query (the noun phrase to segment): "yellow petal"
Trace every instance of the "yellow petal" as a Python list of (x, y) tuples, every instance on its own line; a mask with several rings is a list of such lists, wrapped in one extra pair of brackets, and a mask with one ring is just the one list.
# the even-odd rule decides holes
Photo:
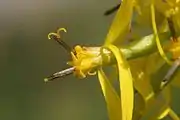
[(105, 44), (116, 44), (117, 42), (119, 43), (123, 41), (126, 34), (129, 32), (131, 24), (131, 20), (133, 11), (133, 0), (123, 0), (121, 5), (115, 17), (111, 26), (108, 34), (105, 41)]
[(154, 34), (156, 38), (155, 40), (156, 40), (157, 47), (160, 54), (165, 61), (169, 64), (173, 63), (167, 58), (167, 57), (164, 52), (159, 39), (156, 25), (155, 16), (155, 10), (153, 2), (150, 7), (151, 11), (152, 26), (153, 28)]
[(106, 76), (102, 70), (103, 69), (99, 69), (98, 72), (98, 76), (102, 91), (106, 101), (108, 111), (109, 119), (112, 120), (121, 120), (122, 116), (121, 118), (121, 102), (120, 98), (113, 87), (112, 86)]
[(171, 109), (169, 109), (169, 113), (168, 114), (172, 119), (173, 120), (180, 120), (180, 119), (175, 112)]
[(121, 98), (122, 114), (122, 120), (132, 120), (132, 116), (134, 104), (133, 105), (134, 99), (134, 95), (133, 80), (129, 66), (127, 63), (127, 62), (123, 56), (123, 54), (121, 52), (116, 46), (112, 45), (108, 45), (107, 47), (111, 50), (115, 57), (117, 61), (118, 70), (119, 74), (120, 91)]

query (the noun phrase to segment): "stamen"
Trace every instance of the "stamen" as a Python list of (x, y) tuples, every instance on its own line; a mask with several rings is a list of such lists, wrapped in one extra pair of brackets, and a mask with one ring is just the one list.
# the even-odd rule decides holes
[(57, 72), (46, 78), (43, 80), (46, 82), (52, 81), (57, 78), (61, 78), (71, 74), (74, 72), (75, 68), (76, 67), (72, 67), (68, 68), (59, 72)]
[(180, 65), (180, 58), (176, 59), (178, 60), (175, 60), (173, 64), (172, 65), (172, 66), (167, 73), (164, 78), (162, 82), (161, 83), (161, 88), (164, 88), (171, 80), (171, 79), (177, 70)]
[(64, 28), (60, 28), (57, 30), (57, 34), (60, 34), (61, 31), (63, 31), (67, 33), (67, 30)]
[(177, 42), (179, 40), (177, 39), (178, 37), (175, 30), (174, 25), (174, 24), (171, 18), (167, 18), (168, 23), (171, 34), (173, 42)]
[(64, 28), (59, 28), (57, 31), (57, 33), (52, 32), (48, 34), (48, 39), (53, 39), (59, 43), (68, 53), (73, 52), (75, 54), (76, 54), (74, 50), (74, 49), (71, 48), (68, 44), (64, 42), (61, 38), (60, 32), (62, 31), (66, 32), (68, 31)]

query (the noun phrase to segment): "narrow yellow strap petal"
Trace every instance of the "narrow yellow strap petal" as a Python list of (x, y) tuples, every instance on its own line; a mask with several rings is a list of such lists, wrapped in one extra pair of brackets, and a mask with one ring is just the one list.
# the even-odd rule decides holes
[(168, 114), (172, 119), (173, 120), (180, 120), (180, 119), (175, 112), (171, 109), (169, 109), (169, 114)]
[(128, 33), (131, 26), (131, 22), (133, 11), (134, 0), (122, 0), (124, 1), (120, 1), (122, 2), (121, 6), (117, 12), (116, 16), (115, 17), (108, 33), (106, 38), (105, 43), (106, 45), (111, 44), (113, 44), (122, 43), (124, 39), (123, 39), (127, 33)]
[(106, 101), (108, 111), (109, 119), (112, 120), (121, 120), (122, 116), (121, 118), (121, 102), (120, 98), (115, 90), (112, 86), (110, 82), (107, 78), (102, 69), (100, 68), (98, 71), (98, 76), (102, 91)]
[(146, 115), (146, 119), (147, 117), (150, 118), (150, 120), (159, 120), (164, 118), (168, 115), (169, 111), (169, 104), (165, 103), (163, 99), (159, 98), (155, 98), (157, 99), (154, 99), (154, 102), (148, 111), (145, 112), (147, 112)]
[(160, 54), (165, 61), (169, 64), (171, 64), (171, 62), (167, 57), (164, 52), (159, 39), (156, 25), (155, 16), (155, 11), (154, 4), (151, 4), (150, 9), (151, 9), (151, 13), (152, 25), (155, 37), (157, 46), (158, 49)]
[(127, 62), (123, 56), (123, 54), (121, 52), (116, 46), (112, 45), (108, 45), (107, 47), (111, 50), (115, 57), (117, 61), (119, 76), (120, 90), (121, 98), (122, 114), (122, 120), (132, 120), (133, 109), (134, 105), (133, 102), (134, 104), (134, 95), (133, 80), (129, 66), (127, 63)]
[(168, 116), (173, 120), (180, 120), (180, 119), (176, 113), (169, 107), (168, 107), (159, 115), (158, 119), (162, 119), (166, 117), (167, 116)]
[(170, 110), (169, 106), (168, 108), (165, 109), (158, 117), (158, 119), (162, 119), (166, 117), (168, 114)]

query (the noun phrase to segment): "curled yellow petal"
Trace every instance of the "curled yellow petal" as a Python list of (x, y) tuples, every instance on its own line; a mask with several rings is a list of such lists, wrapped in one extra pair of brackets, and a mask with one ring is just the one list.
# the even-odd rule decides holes
[(112, 45), (108, 45), (107, 48), (111, 50), (114, 55), (117, 61), (117, 62), (119, 77), (120, 90), (121, 102), (122, 116), (122, 120), (132, 120), (132, 118), (134, 103), (133, 105), (134, 99), (134, 95), (133, 84), (133, 80), (129, 66), (127, 63), (127, 62), (123, 56), (123, 54), (121, 52), (116, 46)]

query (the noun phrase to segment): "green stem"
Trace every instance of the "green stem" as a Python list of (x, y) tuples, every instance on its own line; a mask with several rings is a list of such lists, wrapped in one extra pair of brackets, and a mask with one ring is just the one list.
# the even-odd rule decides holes
[[(155, 42), (155, 37), (152, 33), (151, 35), (147, 36), (144, 37), (139, 40), (137, 40), (127, 45), (121, 47), (120, 49), (126, 58), (128, 60), (129, 60), (141, 57), (157, 52), (158, 48), (157, 50), (156, 40)], [(106, 53), (104, 52), (102, 53), (103, 59), (103, 64), (114, 64), (115, 62), (114, 56), (109, 52), (110, 53), (106, 52)], [(168, 32), (165, 33), (160, 33), (159, 36), (160, 40), (162, 40), (162, 42), (163, 46), (170, 42), (169, 38), (170, 40), (170, 33)]]

